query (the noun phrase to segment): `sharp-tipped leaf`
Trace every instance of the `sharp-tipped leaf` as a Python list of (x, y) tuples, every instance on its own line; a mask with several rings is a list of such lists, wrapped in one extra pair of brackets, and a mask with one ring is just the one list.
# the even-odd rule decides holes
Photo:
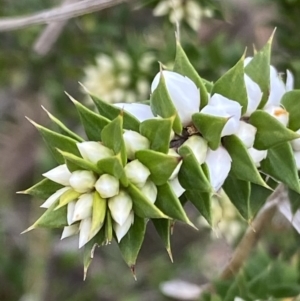
[(288, 126), (291, 130), (296, 131), (300, 128), (300, 90), (294, 90), (288, 92), (284, 94), (281, 100), (281, 103), (284, 107), (289, 113), (289, 122)]
[(251, 184), (250, 204), (252, 215), (255, 216), (256, 214), (265, 203), (267, 199), (270, 195), (272, 192), (272, 190), (268, 189), (265, 188), (265, 187), (252, 183)]
[(171, 220), (163, 219), (152, 219), (152, 221), (154, 225), (157, 232), (162, 240), (167, 251), (171, 260), (172, 261), (173, 261), (171, 249), (170, 237), (171, 235)]

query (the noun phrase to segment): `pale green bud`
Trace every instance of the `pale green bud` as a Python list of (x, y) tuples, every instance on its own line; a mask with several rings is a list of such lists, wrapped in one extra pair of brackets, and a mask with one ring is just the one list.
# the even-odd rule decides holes
[(142, 188), (145, 184), (150, 174), (150, 173), (149, 169), (136, 159), (127, 164), (124, 169), (127, 177), (130, 182), (135, 185), (139, 188)]
[(79, 228), (78, 224), (76, 224), (69, 226), (65, 226), (63, 230), (62, 237), (61, 235), (61, 240), (68, 237), (78, 234), (79, 230)]
[(187, 146), (191, 149), (199, 164), (203, 164), (205, 161), (207, 153), (208, 147), (207, 141), (203, 138), (197, 135), (194, 135), (190, 137), (182, 144), (186, 146)]
[(95, 188), (99, 193), (102, 198), (109, 198), (114, 196), (118, 194), (119, 192), (119, 180), (115, 178), (115, 177), (108, 174), (102, 174), (95, 184)]
[(133, 211), (131, 211), (125, 222), (121, 225), (115, 222), (113, 224), (113, 228), (115, 233), (117, 237), (118, 242), (120, 242), (122, 238), (126, 235), (129, 230), (131, 226), (134, 222), (134, 215)]
[(79, 248), (80, 248), (86, 244), (89, 240), (89, 235), (92, 223), (92, 221), (91, 217), (87, 217), (89, 218), (82, 219), (80, 223), (79, 230), (80, 228), (79, 237)]
[(150, 180), (147, 180), (145, 184), (141, 189), (142, 192), (147, 198), (151, 203), (155, 203), (157, 195), (157, 188), (155, 184)]
[(93, 188), (96, 181), (96, 178), (93, 172), (84, 170), (76, 170), (78, 171), (74, 171), (71, 176), (69, 182), (71, 187), (76, 191), (80, 193), (84, 193), (89, 191)]
[(137, 132), (129, 130), (125, 130), (123, 136), (126, 148), (127, 155), (128, 159), (133, 160), (135, 159), (135, 152), (139, 150), (149, 149), (150, 147), (150, 143), (148, 139)]
[(42, 175), (54, 182), (58, 183), (62, 185), (67, 186), (69, 185), (69, 180), (71, 176), (71, 174), (66, 165), (67, 164), (62, 164), (64, 165), (60, 165), (47, 172)]
[(74, 210), (72, 222), (75, 222), (86, 218), (91, 217), (92, 213), (93, 197), (94, 196), (90, 193), (86, 194), (81, 195), (76, 203)]
[(238, 130), (236, 134), (235, 135), (243, 142), (247, 149), (253, 147), (254, 142), (256, 133), (257, 131), (256, 127), (243, 121), (240, 121)]

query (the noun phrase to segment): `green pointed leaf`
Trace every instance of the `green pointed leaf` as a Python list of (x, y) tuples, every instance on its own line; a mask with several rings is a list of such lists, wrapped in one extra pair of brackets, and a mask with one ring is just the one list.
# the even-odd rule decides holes
[(174, 64), (173, 71), (185, 76), (186, 76), (192, 80), (200, 90), (201, 104), (201, 108), (203, 108), (208, 102), (208, 97), (207, 90), (206, 88), (203, 80), (199, 75), (193, 66), (190, 62), (183, 49), (181, 46), (179, 41), (177, 39), (176, 48), (176, 55)]
[(106, 173), (111, 175), (120, 180), (123, 186), (127, 187), (128, 185), (128, 180), (125, 173), (124, 169), (120, 161), (117, 157), (107, 157), (109, 158), (102, 159), (97, 162), (97, 167), (99, 170), (101, 174)]
[(171, 156), (161, 153), (156, 152), (152, 150), (141, 150), (136, 152), (135, 157), (150, 170), (151, 174), (150, 177), (153, 182), (157, 185), (161, 185), (167, 182), (176, 167), (181, 159), (180, 157)]
[(168, 92), (164, 77), (162, 72), (161, 72), (159, 84), (152, 94), (150, 99), (150, 103), (151, 109), (154, 114), (164, 118), (170, 118), (173, 122), (173, 129), (177, 134), (181, 134), (182, 130), (182, 124), (176, 109), (172, 101)]
[(235, 135), (224, 137), (223, 142), (224, 145), (232, 159), (231, 168), (230, 173), (238, 179), (251, 182), (268, 188), (267, 184), (264, 181), (258, 171), (252, 159), (249, 155), (247, 149), (241, 140)]
[(261, 169), (266, 173), (277, 180), (284, 183), (290, 188), (299, 193), (300, 193), (300, 188), (297, 168), (296, 167), (296, 163), (294, 157), (293, 151), (291, 147), (290, 143), (286, 142), (281, 144), (280, 144), (269, 149), (268, 150), (267, 158), (261, 161)]
[(236, 101), (242, 106), (242, 116), (246, 112), (248, 103), (247, 93), (244, 78), (244, 54), (241, 59), (237, 63), (237, 64), (228, 71), (218, 80), (216, 82), (213, 87), (212, 91), (212, 95), (217, 93), (226, 97), (229, 99)]
[(230, 200), (237, 209), (244, 219), (248, 221), (252, 218), (252, 215), (250, 205), (250, 193), (251, 189), (250, 182), (243, 181), (229, 175), (226, 179), (222, 187), (226, 193)]
[(274, 34), (273, 33), (268, 42), (261, 50), (262, 51), (257, 52), (253, 58), (245, 68), (245, 72), (252, 80), (258, 84), (260, 88), (263, 93), (262, 99), (260, 103), (259, 108), (263, 108), (267, 101), (269, 96), (270, 84), (270, 66), (271, 46)]
[(192, 115), (192, 120), (197, 129), (208, 142), (209, 147), (213, 150), (215, 150), (220, 146), (221, 140), (221, 134), (224, 127), (228, 120), (228, 118), (223, 117), (219, 117), (201, 113), (196, 113)]
[(300, 138), (300, 135), (292, 131), (287, 128), (268, 113), (260, 110), (256, 110), (250, 117), (250, 123), (257, 128), (257, 134), (256, 132), (254, 147), (259, 150), (264, 150), (277, 145), (281, 143), (289, 141), (295, 139)]
[(169, 183), (166, 183), (162, 185), (157, 187), (158, 192), (157, 193), (157, 198), (155, 204), (160, 210), (169, 216), (176, 220), (182, 221), (195, 228), (196, 228), (187, 216), (179, 200), (174, 193)]
[(81, 122), (84, 128), (86, 133), (89, 140), (94, 141), (100, 141), (101, 139), (101, 133), (103, 129), (110, 121), (110, 120), (90, 110), (74, 99), (72, 99), (72, 100), (76, 107), (78, 113), (80, 117)]
[(212, 224), (211, 205), (211, 193), (208, 193), (197, 190), (186, 190), (185, 194), (189, 200), (198, 210), (201, 214), (207, 221), (211, 226)]
[(296, 131), (300, 128), (300, 90), (294, 90), (288, 92), (284, 94), (281, 100), (281, 103), (285, 109), (289, 112), (289, 124), (288, 126), (291, 130)]
[(134, 218), (134, 222), (128, 232), (122, 239), (119, 244), (119, 247), (122, 255), (125, 261), (129, 267), (133, 270), (136, 263), (136, 260), (144, 239), (146, 228), (146, 223), (144, 218), (139, 217), (135, 215)]
[(267, 299), (269, 293), (268, 290), (268, 286), (266, 285), (268, 277), (269, 269), (266, 269), (263, 271), (255, 277), (248, 282), (248, 287), (250, 292), (255, 296), (259, 298)]
[(191, 149), (187, 146), (181, 146), (179, 149), (179, 153), (183, 158), (183, 162), (180, 169), (178, 176), (179, 181), (182, 187), (188, 190), (192, 190), (196, 189), (203, 192), (211, 192), (212, 190), (211, 184), (194, 155)]
[(49, 112), (42, 106), (42, 107), (46, 113), (47, 113), (49, 117), (53, 122), (54, 123), (58, 126), (62, 134), (83, 143), (84, 139), (72, 131), (63, 124), (59, 119), (54, 116)]
[(272, 190), (268, 189), (265, 188), (259, 185), (251, 183), (251, 184), (250, 205), (253, 216), (255, 216), (260, 209), (265, 203), (267, 199), (270, 195), (272, 192)]
[(56, 161), (60, 164), (65, 164), (64, 159), (62, 155), (56, 150), (58, 149), (71, 153), (75, 155), (80, 156), (80, 154), (76, 144), (78, 142), (77, 141), (71, 138), (58, 133), (52, 131), (30, 120), (29, 120), (38, 130), (42, 136), (45, 142), (49, 148), (53, 155)]
[(96, 190), (93, 194), (93, 200), (92, 219), (92, 223), (90, 231), (90, 234), (91, 236), (98, 232), (102, 227), (104, 223), (105, 218), (107, 209), (107, 201), (101, 197), (97, 191)]
[(57, 210), (62, 207), (66, 205), (70, 202), (76, 200), (81, 194), (81, 193), (74, 191), (76, 190), (70, 189), (63, 193), (59, 199), (59, 203), (55, 208), (54, 210)]
[(142, 135), (149, 139), (150, 143), (150, 149), (167, 154), (169, 149), (169, 144), (172, 128), (172, 123), (171, 119), (150, 119), (142, 122), (140, 126), (140, 131), (141, 135)]
[(28, 194), (34, 196), (41, 199), (46, 199), (56, 192), (58, 190), (64, 187), (63, 185), (56, 183), (46, 178), (47, 179), (44, 179), (33, 186), (23, 191), (17, 193)]
[(124, 167), (127, 162), (127, 158), (125, 145), (123, 137), (123, 117), (119, 115), (119, 116), (112, 121), (107, 125), (104, 127), (101, 133), (101, 140), (105, 146), (111, 149), (115, 152), (115, 154), (121, 157), (121, 160)]
[(110, 244), (113, 238), (113, 228), (112, 223), (113, 223), (111, 215), (110, 210), (108, 210), (106, 211), (105, 228), (105, 245)]
[(142, 218), (161, 218), (168, 219), (170, 218), (166, 215), (159, 209), (149, 200), (144, 195), (135, 185), (131, 184), (128, 185), (127, 191), (130, 195), (132, 199), (133, 203), (133, 209), (135, 213), (136, 214)]
[(96, 106), (100, 114), (105, 117), (111, 120), (115, 119), (116, 118), (120, 115), (122, 115), (124, 120), (123, 123), (124, 128), (130, 130), (137, 131), (138, 133), (140, 123), (138, 119), (136, 118), (131, 114), (119, 108), (100, 99), (96, 96), (92, 94), (90, 94), (90, 95)]

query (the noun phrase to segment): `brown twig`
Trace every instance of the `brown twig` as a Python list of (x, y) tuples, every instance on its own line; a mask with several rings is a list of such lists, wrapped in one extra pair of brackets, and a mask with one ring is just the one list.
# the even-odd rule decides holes
[(63, 21), (79, 16), (101, 10), (127, 1), (125, 0), (84, 0), (77, 3), (70, 4), (59, 7), (53, 8), (48, 10), (42, 11), (32, 15), (22, 17), (4, 18), (0, 18), (0, 31), (9, 31), (18, 29), (26, 27), (37, 24), (46, 24), (50, 22)]

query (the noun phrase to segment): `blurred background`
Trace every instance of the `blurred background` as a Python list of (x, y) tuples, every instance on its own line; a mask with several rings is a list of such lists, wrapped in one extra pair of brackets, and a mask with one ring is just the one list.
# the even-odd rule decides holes
[[(176, 223), (172, 240), (174, 263), (171, 263), (160, 239), (150, 223), (136, 267), (138, 282), (134, 281), (115, 244), (97, 249), (85, 283), (83, 279), (82, 251), (77, 248), (77, 239), (60, 240), (60, 232), (39, 229), (20, 236), (43, 212), (39, 206), (43, 201), (15, 193), (29, 187), (42, 178), (40, 174), (56, 166), (38, 133), (24, 117), (28, 117), (44, 125), (50, 125), (46, 114), (41, 108), (41, 104), (75, 131), (80, 132), (79, 119), (72, 104), (67, 98), (64, 91), (88, 106), (92, 106), (77, 82), (82, 82), (90, 90), (109, 102), (134, 102), (148, 99), (152, 80), (159, 69), (158, 61), (171, 68), (175, 53), (175, 19), (181, 23), (181, 43), (192, 63), (202, 77), (210, 81), (215, 81), (238, 61), (247, 46), (248, 55), (252, 54), (253, 44), (258, 50), (266, 43), (275, 27), (277, 28), (273, 46), (272, 64), (280, 71), (291, 70), (295, 77), (295, 87), (300, 88), (300, 0), (226, 0), (174, 0), (172, 6), (168, 0), (135, 0), (84, 16), (69, 20), (65, 25), (56, 42), (47, 50), (47, 42), (37, 43), (45, 26), (35, 26), (0, 34), (0, 194), (0, 301), (43, 301), (58, 300), (71, 301), (99, 300), (103, 301), (172, 300), (166, 282), (180, 279), (198, 286), (190, 288), (182, 287), (175, 283), (183, 294), (176, 293), (179, 300), (197, 300), (197, 288), (217, 276), (230, 257), (235, 246), (247, 226), (229, 204), (224, 209), (214, 204), (214, 210), (219, 213), (215, 228), (210, 230), (192, 208), (186, 208), (189, 215), (199, 228), (198, 232), (183, 225)], [(294, 270), (290, 272), (299, 280), (297, 258), (300, 238), (281, 216), (275, 216), (266, 229), (250, 264), (264, 268), (278, 258)], [(59, 0), (32, 0), (20, 1), (0, 0), (0, 17), (5, 17), (29, 14), (61, 4)], [(194, 288), (196, 293), (189, 297)]]

